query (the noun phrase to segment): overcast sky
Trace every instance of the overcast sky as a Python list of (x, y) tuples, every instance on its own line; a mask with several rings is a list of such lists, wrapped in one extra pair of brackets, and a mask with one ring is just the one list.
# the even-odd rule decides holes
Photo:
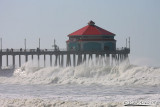
[(130, 36), (131, 38), (131, 52), (130, 57), (131, 63), (138, 64), (154, 66), (160, 66), (160, 0), (0, 0), (0, 35), (3, 39), (3, 48), (24, 48), (24, 38), (28, 39), (27, 40), (27, 48), (38, 48), (38, 38), (41, 38), (41, 48), (52, 48), (54, 37), (56, 40), (58, 45), (62, 48), (66, 48), (66, 40), (68, 39), (67, 35), (87, 25), (88, 21), (93, 20), (97, 26), (101, 27), (116, 34), (117, 47), (125, 47), (125, 39)]

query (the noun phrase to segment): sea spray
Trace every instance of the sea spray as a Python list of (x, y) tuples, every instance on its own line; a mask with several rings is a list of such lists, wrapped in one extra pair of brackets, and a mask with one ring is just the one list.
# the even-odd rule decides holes
[(84, 84), (88, 85), (92, 84), (111, 85), (160, 85), (160, 68), (156, 68), (144, 66), (129, 65), (125, 62), (120, 64), (116, 66), (105, 66), (104, 64), (100, 65), (96, 65), (92, 66), (92, 62), (85, 62), (85, 63), (75, 67), (61, 67), (57, 66), (53, 67), (37, 68), (32, 66), (31, 62), (28, 62), (21, 67), (15, 70), (13, 76), (11, 77), (0, 77), (0, 83), (19, 84)]

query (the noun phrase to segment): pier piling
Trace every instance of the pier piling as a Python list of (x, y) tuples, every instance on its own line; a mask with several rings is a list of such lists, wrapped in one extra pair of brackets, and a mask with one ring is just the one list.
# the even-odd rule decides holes
[(19, 67), (21, 67), (21, 55), (19, 55)]
[(50, 55), (50, 66), (52, 66), (52, 55)]
[(6, 55), (6, 66), (8, 66), (8, 55)]

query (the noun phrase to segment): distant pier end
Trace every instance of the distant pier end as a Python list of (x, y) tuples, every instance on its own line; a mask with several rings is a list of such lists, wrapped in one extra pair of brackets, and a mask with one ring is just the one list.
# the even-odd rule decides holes
[[(18, 62), (18, 66), (21, 67), (21, 56), (25, 56), (25, 62), (27, 62), (30, 55), (32, 61), (33, 60), (34, 60), (35, 55), (36, 56), (38, 60), (38, 68), (39, 66), (40, 58), (43, 54), (44, 68), (46, 65), (46, 56), (49, 56), (50, 66), (63, 66), (61, 67), (68, 66), (75, 66), (79, 65), (84, 62), (94, 59), (99, 59), (103, 58), (106, 65), (112, 66), (113, 65), (117, 65), (128, 58), (128, 54), (130, 53), (130, 38), (128, 42), (126, 38), (126, 47), (119, 49), (116, 48), (116, 40), (114, 39), (115, 35), (115, 34), (110, 32), (95, 25), (94, 21), (90, 21), (87, 26), (84, 27), (68, 35), (69, 38), (70, 39), (66, 41), (67, 46), (67, 50), (61, 50), (55, 43), (55, 39), (54, 42), (54, 49), (40, 49), (40, 47), (39, 48), (35, 49), (2, 49), (2, 47), (1, 46), (0, 57), (0, 69), (3, 69), (2, 65), (9, 66), (9, 61), (8, 56), (12, 56), (12, 65), (14, 69), (16, 65), (16, 58), (14, 57), (18, 56)], [(2, 64), (3, 60), (5, 60), (6, 64)], [(128, 44), (129, 43), (129, 47), (127, 47), (127, 42)], [(39, 41), (39, 46), (40, 46), (40, 42)]]

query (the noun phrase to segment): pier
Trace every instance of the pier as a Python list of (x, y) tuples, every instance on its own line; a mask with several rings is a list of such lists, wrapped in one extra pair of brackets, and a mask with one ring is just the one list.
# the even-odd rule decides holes
[[(9, 66), (9, 61), (12, 61), (12, 65), (14, 69), (16, 65), (15, 62), (16, 61), (15, 57), (18, 56), (18, 66), (20, 67), (22, 66), (21, 59), (22, 61), (22, 56), (26, 56), (24, 58), (25, 62), (26, 62), (30, 61), (28, 59), (30, 56), (33, 61), (36, 56), (38, 60), (38, 68), (39, 66), (40, 60), (40, 56), (43, 56), (44, 68), (46, 65), (46, 56), (50, 55), (49, 56), (50, 60), (49, 61), (50, 66), (60, 66), (64, 67), (69, 66), (75, 66), (79, 65), (88, 60), (91, 60), (95, 58), (97, 59), (100, 58), (104, 58), (106, 62), (106, 64), (112, 66), (114, 62), (114, 64), (118, 64), (123, 61), (127, 58), (128, 58), (128, 54), (130, 53), (130, 49), (128, 48), (116, 49), (118, 50), (112, 51), (67, 51), (63, 50), (47, 49), (40, 49), (36, 48), (38, 49), (2, 49), (0, 52), (0, 68), (2, 68), (2, 63), (3, 63), (2, 59), (5, 60), (6, 64), (6, 66)], [(12, 58), (12, 60), (9, 60), (9, 56), (13, 57)]]
[[(55, 49), (41, 49), (40, 46), (40, 37), (39, 40), (39, 47), (36, 49), (26, 49), (26, 39), (24, 40), (25, 48), (23, 49), (12, 49), (14, 48), (8, 49), (2, 49), (2, 37), (1, 40), (0, 61), (0, 69), (2, 69), (4, 64), (3, 63), (3, 62), (7, 62), (5, 66), (9, 67), (9, 61), (13, 61), (12, 62), (11, 65), (14, 69), (17, 65), (17, 67), (21, 67), (22, 65), (23, 64), (29, 61), (29, 56), (31, 61), (35, 60), (35, 56), (37, 57), (38, 67), (42, 67), (40, 64), (41, 60), (43, 60), (43, 67), (47, 67), (46, 66), (46, 56), (48, 57), (49, 55), (49, 62), (50, 66), (59, 66), (63, 67), (70, 66), (77, 66), (85, 62), (92, 60), (96, 63), (98, 63), (101, 59), (103, 63), (104, 61), (106, 66), (110, 66), (117, 65), (128, 58), (128, 54), (130, 53), (130, 37), (129, 38), (129, 42), (126, 38), (126, 45), (124, 48), (119, 49), (115, 48), (117, 47), (115, 38), (114, 40), (115, 34), (102, 28), (95, 25), (96, 24), (92, 20), (88, 22), (88, 25), (68, 35), (68, 39), (66, 42), (66, 46), (67, 46), (66, 50), (62, 50), (56, 45), (56, 41), (54, 39), (54, 44), (52, 47)], [(22, 63), (22, 55), (25, 62)], [(18, 57), (18, 64), (16, 65), (17, 59), (17, 55)], [(43, 59), (40, 60), (41, 56), (43, 56)], [(11, 59), (9, 60), (9, 56), (11, 56)], [(129, 44), (128, 48), (127, 44)]]

